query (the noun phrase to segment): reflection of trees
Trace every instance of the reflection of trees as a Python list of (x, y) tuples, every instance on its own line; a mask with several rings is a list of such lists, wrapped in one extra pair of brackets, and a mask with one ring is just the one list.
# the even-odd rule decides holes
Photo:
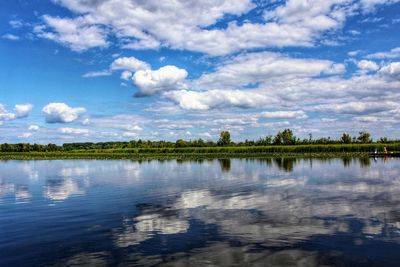
[(359, 158), (360, 166), (363, 167), (369, 167), (371, 164), (371, 158), (367, 157), (361, 157)]
[(110, 266), (111, 260), (111, 255), (107, 252), (91, 252), (93, 253), (86, 252), (82, 252), (71, 257), (63, 260), (59, 262), (56, 266), (60, 267), (75, 266), (84, 266), (91, 267), (89, 266), (103, 267)]
[(343, 166), (346, 167), (350, 166), (352, 159), (351, 157), (342, 157), (341, 159), (343, 163)]
[(274, 160), (279, 169), (283, 170), (287, 172), (292, 172), (295, 164), (296, 162), (296, 158), (274, 158)]
[(220, 163), (221, 171), (224, 172), (229, 172), (231, 168), (231, 159), (218, 159), (219, 165)]
[(138, 266), (227, 266), (272, 266), (281, 267), (285, 266), (298, 267), (302, 266), (313, 267), (320, 266), (320, 256), (317, 252), (292, 249), (277, 251), (265, 249), (257, 250), (249, 246), (236, 247), (224, 242), (214, 242), (206, 247), (193, 249), (186, 253), (176, 253), (168, 256), (154, 255), (149, 256), (141, 254), (136, 254), (129, 260), (136, 262)]

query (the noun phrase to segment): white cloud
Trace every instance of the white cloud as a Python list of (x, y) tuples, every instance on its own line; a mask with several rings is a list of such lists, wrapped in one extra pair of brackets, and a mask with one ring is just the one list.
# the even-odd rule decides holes
[(348, 56), (353, 57), (358, 55), (363, 51), (359, 50), (356, 50), (348, 52)]
[(143, 128), (137, 125), (127, 125), (125, 128), (126, 130), (131, 131), (142, 131), (143, 129)]
[(150, 67), (147, 63), (137, 59), (138, 58), (132, 57), (120, 57), (122, 58), (118, 58), (113, 61), (109, 69), (113, 71), (117, 70), (121, 70), (133, 72), (136, 72), (140, 70), (146, 70), (150, 69)]
[(66, 123), (75, 121), (79, 116), (79, 114), (85, 112), (86, 110), (87, 109), (81, 107), (75, 108), (70, 107), (64, 103), (49, 103), (49, 104), (45, 106), (42, 110), (45, 114), (46, 120), (46, 122), (51, 123)]
[(382, 69), (378, 72), (384, 77), (387, 78), (387, 79), (400, 81), (400, 62), (393, 62), (381, 68)]
[(6, 121), (15, 119), (15, 114), (8, 111), (7, 110), (4, 105), (0, 104), (0, 121)]
[(34, 105), (27, 103), (29, 104), (19, 104), (15, 105), (15, 114), (16, 118), (23, 118), (28, 116), (30, 111), (32, 110), (33, 106)]
[(329, 112), (345, 114), (365, 114), (374, 113), (391, 110), (395, 109), (400, 107), (400, 104), (390, 101), (381, 102), (383, 101), (375, 102), (360, 101), (358, 102), (349, 102), (345, 103), (325, 104), (317, 106), (312, 110), (324, 112)]
[(30, 138), (32, 135), (32, 133), (24, 133), (20, 135), (19, 134), (18, 138)]
[(274, 102), (274, 100), (266, 96), (261, 94), (248, 91), (246, 92), (238, 90), (211, 90), (202, 92), (181, 90), (177, 91), (166, 92), (164, 96), (178, 104), (182, 109), (191, 110), (207, 110), (215, 108), (237, 107), (244, 108), (249, 108), (262, 107), (270, 104)]
[(102, 76), (110, 76), (112, 73), (108, 70), (104, 70), (100, 71), (95, 71), (89, 72), (83, 75), (84, 78), (101, 77)]
[(126, 137), (133, 138), (138, 136), (138, 134), (134, 132), (125, 132), (121, 135), (124, 137)]
[(357, 63), (357, 67), (362, 71), (366, 72), (373, 71), (377, 71), (379, 68), (378, 64), (375, 63), (375, 62), (367, 60), (362, 60), (358, 62)]
[(147, 96), (155, 94), (163, 91), (176, 90), (181, 89), (186, 87), (183, 82), (186, 78), (188, 74), (186, 70), (175, 67), (177, 66), (168, 65), (156, 70), (140, 70), (135, 73), (132, 78), (133, 82), (138, 88), (139, 90), (137, 94), (139, 96)]
[[(395, 0), (388, 1), (378, 0), (335, 0), (313, 1), (292, 0), (276, 3), (277, 8), (267, 11), (263, 19), (256, 22), (245, 21), (242, 25), (237, 23), (234, 16), (239, 16), (247, 13), (257, 6), (250, 0), (187, 1), (160, 2), (156, 0), (138, 1), (107, 0), (101, 1), (68, 0), (55, 1), (76, 13), (77, 17), (73, 19), (44, 16), (44, 21), (53, 31), (43, 30), (37, 31), (40, 36), (60, 42), (69, 46), (74, 50), (81, 51), (89, 48), (108, 45), (106, 39), (110, 34), (116, 37), (123, 48), (142, 49), (152, 49), (164, 46), (176, 49), (183, 49), (201, 52), (213, 55), (223, 55), (244, 49), (274, 47), (297, 46), (312, 46), (324, 37), (325, 32), (337, 30), (341, 28), (348, 17), (361, 12), (369, 12), (378, 4), (394, 3)], [(225, 28), (209, 28), (228, 15), (234, 15)]]
[(270, 81), (273, 79), (282, 79), (311, 77), (315, 77), (324, 74), (330, 75), (343, 73), (345, 69), (344, 65), (327, 60), (292, 58), (279, 53), (262, 52), (258, 53), (251, 53), (240, 55), (222, 63), (215, 72), (202, 75), (199, 79), (193, 82), (193, 86), (203, 88), (214, 87), (241, 87), (259, 82)]
[(266, 118), (277, 118), (282, 119), (280, 118), (287, 119), (303, 119), (308, 117), (306, 113), (304, 111), (300, 110), (296, 111), (281, 111), (265, 112), (261, 113), (261, 117)]
[(20, 39), (18, 36), (8, 33), (9, 34), (5, 34), (1, 36), (3, 37), (1, 38), (6, 39), (13, 41), (16, 41)]
[(367, 55), (366, 58), (377, 59), (385, 59), (400, 58), (400, 47), (396, 47), (398, 48), (394, 48), (387, 52), (380, 52)]
[(24, 26), (24, 25), (23, 21), (19, 20), (10, 20), (9, 23), (11, 27), (15, 29), (20, 28), (23, 26)]
[(24, 118), (28, 116), (29, 115), (29, 111), (31, 110), (33, 106), (30, 104), (19, 104), (15, 105), (14, 110), (14, 112), (12, 112), (8, 111), (4, 105), (0, 104), (0, 121), (7, 121), (16, 119), (20, 118)]
[(400, 2), (399, 0), (361, 0), (360, 2), (362, 7), (365, 12), (369, 12), (374, 11), (377, 5), (385, 4), (386, 5)]
[(130, 80), (133, 74), (132, 72), (128, 71), (126, 71), (126, 70), (122, 72), (120, 77), (122, 80), (126, 80), (126, 81)]
[(44, 14), (43, 19), (47, 26), (37, 26), (33, 29), (39, 37), (49, 39), (57, 42), (69, 47), (73, 50), (78, 52), (82, 52), (88, 49), (96, 47), (104, 47), (108, 46), (106, 39), (106, 34), (105, 30), (94, 24), (90, 24), (84, 17), (79, 17), (74, 19), (53, 17)]
[(102, 76), (110, 76), (114, 71), (119, 70), (124, 70), (121, 74), (121, 79), (125, 80), (129, 80), (133, 74), (133, 72), (136, 72), (140, 70), (149, 70), (151, 69), (150, 65), (143, 61), (139, 60), (134, 57), (122, 57), (115, 59), (111, 64), (109, 68), (109, 69), (99, 71), (95, 71), (89, 72), (83, 75), (83, 77), (88, 78), (90, 78)]
[(35, 124), (31, 125), (28, 127), (28, 130), (33, 131), (38, 131), (40, 127), (37, 125), (33, 125)]
[(64, 134), (81, 135), (87, 135), (91, 132), (87, 129), (75, 128), (71, 128), (65, 127), (67, 128), (61, 128), (57, 129), (57, 131)]
[(373, 122), (374, 123), (379, 121), (379, 118), (376, 116), (359, 116), (355, 117), (355, 120), (360, 122), (367, 123)]
[(82, 125), (89, 125), (90, 123), (90, 119), (89, 118), (85, 118), (84, 120), (83, 118)]

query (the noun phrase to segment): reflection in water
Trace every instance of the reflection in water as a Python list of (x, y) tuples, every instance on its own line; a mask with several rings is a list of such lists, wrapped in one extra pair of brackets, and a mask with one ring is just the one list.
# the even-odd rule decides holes
[[(182, 161), (49, 161), (23, 162), (13, 161), (0, 163), (0, 251), (6, 251), (0, 259), (0, 266), (69, 266), (73, 265), (88, 266), (148, 266), (152, 265), (181, 266), (244, 266), (356, 266), (375, 265), (396, 266), (400, 259), (397, 252), (400, 247), (400, 160), (372, 162), (368, 159), (310, 159), (278, 158), (261, 160), (245, 159)], [(41, 205), (54, 200), (58, 205)]]
[(279, 169), (281, 169), (287, 172), (292, 172), (295, 164), (297, 160), (296, 158), (274, 158), (275, 162)]
[(76, 195), (84, 195), (85, 193), (83, 186), (78, 185), (78, 183), (70, 178), (69, 179), (65, 179), (49, 180), (46, 181), (46, 184), (43, 189), (43, 196), (51, 200), (60, 201), (64, 200), (71, 196)]
[(15, 192), (15, 197), (16, 203), (26, 203), (30, 202), (30, 200), (32, 196), (29, 190), (28, 186), (24, 186), (26, 185), (22, 186), (17, 186)]
[(150, 205), (137, 205), (138, 208), (141, 214), (133, 219), (134, 223), (132, 226), (129, 220), (124, 220), (123, 231), (116, 234), (116, 244), (120, 247), (127, 247), (132, 245), (136, 245), (150, 238), (155, 234), (169, 235), (181, 233), (185, 233), (189, 227), (188, 222), (179, 218), (179, 214), (177, 212), (164, 209), (161, 207), (157, 207)]
[[(130, 259), (123, 263), (129, 265), (129, 262), (134, 262), (138, 266), (221, 266), (225, 267), (232, 266), (271, 266), (308, 267), (321, 267), (318, 253), (310, 251), (305, 251), (293, 249), (289, 249), (282, 251), (277, 251), (265, 249), (261, 251), (251, 246), (235, 247), (226, 242), (214, 242), (208, 246), (194, 249), (185, 254), (177, 253), (166, 256), (166, 258), (150, 256), (139, 254), (132, 255)], [(322, 265), (327, 267), (328, 265)]]
[(217, 160), (219, 161), (221, 167), (221, 171), (224, 172), (229, 172), (231, 168), (231, 159), (221, 159)]

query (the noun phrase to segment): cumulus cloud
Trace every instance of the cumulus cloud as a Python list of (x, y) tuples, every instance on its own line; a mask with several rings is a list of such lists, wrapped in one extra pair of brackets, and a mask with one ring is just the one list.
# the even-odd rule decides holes
[(114, 71), (115, 70), (123, 70), (127, 71), (134, 72), (141, 70), (146, 70), (150, 69), (150, 65), (134, 57), (121, 57), (116, 59), (111, 63), (110, 70)]
[(94, 24), (91, 24), (87, 19), (80, 17), (74, 19), (53, 17), (44, 14), (43, 19), (47, 26), (39, 25), (34, 28), (35, 33), (40, 37), (52, 40), (69, 47), (73, 50), (78, 52), (82, 52), (95, 47), (104, 47), (108, 46), (108, 42), (106, 40), (106, 31), (102, 28)]
[(303, 119), (308, 117), (306, 113), (304, 111), (300, 110), (296, 111), (279, 111), (265, 112), (261, 113), (261, 117), (265, 118), (269, 118), (288, 119)]
[(246, 92), (238, 90), (212, 90), (200, 92), (194, 91), (181, 90), (179, 91), (173, 91), (165, 93), (164, 96), (178, 104), (182, 109), (191, 110), (207, 110), (215, 108), (233, 107), (250, 108), (262, 107), (275, 102), (273, 99), (261, 94), (248, 91)]
[(122, 72), (120, 77), (122, 80), (126, 80), (127, 81), (132, 77), (133, 73), (129, 71), (126, 71), (126, 70)]
[(32, 124), (32, 126), (31, 124), (28, 128), (29, 131), (38, 131), (40, 127), (37, 125)]
[(393, 62), (381, 68), (382, 69), (378, 72), (384, 77), (387, 78), (387, 79), (400, 81), (400, 62)]
[(14, 113), (7, 111), (7, 110), (4, 105), (0, 104), (0, 121), (5, 121), (15, 119), (15, 117), (16, 117)]
[(28, 116), (33, 106), (32, 104), (19, 104), (15, 105), (14, 110), (13, 112), (7, 110), (5, 106), (2, 104), (0, 104), (0, 121), (7, 121), (16, 119), (20, 118), (24, 118)]
[(273, 79), (280, 79), (314, 77), (324, 74), (331, 75), (344, 73), (346, 66), (327, 60), (292, 58), (279, 53), (263, 52), (258, 53), (251, 53), (240, 55), (222, 63), (215, 72), (204, 74), (192, 85), (201, 88), (206, 87), (241, 87), (259, 82), (270, 81)]
[(138, 71), (141, 70), (146, 70), (151, 69), (150, 65), (134, 57), (119, 57), (121, 58), (116, 58), (111, 64), (109, 68), (104, 70), (99, 71), (95, 71), (89, 72), (83, 75), (83, 77), (88, 78), (90, 78), (102, 76), (110, 76), (114, 71), (121, 70), (123, 71), (121, 75), (121, 79), (125, 80), (129, 80), (133, 73)]
[(211, 27), (228, 15), (238, 16), (246, 14), (257, 6), (250, 0), (186, 1), (161, 2), (156, 0), (140, 1), (128, 1), (114, 0), (96, 1), (74, 0), (57, 0), (56, 3), (63, 5), (76, 14), (75, 18), (60, 18), (48, 16), (43, 16), (46, 25), (36, 31), (39, 36), (53, 40), (69, 46), (73, 50), (82, 51), (92, 47), (103, 47), (107, 45), (107, 38), (111, 35), (116, 36), (123, 48), (140, 49), (151, 49), (163, 46), (201, 52), (213, 55), (222, 55), (245, 49), (271, 47), (300, 46), (314, 46), (326, 32), (340, 29), (348, 17), (361, 12), (370, 12), (378, 4), (393, 3), (397, 0), (386, 1), (380, 0), (342, 0), (308, 1), (290, 0), (281, 2), (256, 22), (246, 21), (240, 25), (232, 18), (226, 27), (219, 28)]
[(155, 94), (160, 92), (185, 88), (183, 82), (186, 78), (188, 74), (186, 70), (175, 67), (177, 66), (168, 65), (156, 70), (140, 70), (135, 73), (132, 78), (133, 82), (139, 89), (137, 96), (147, 96)]
[(379, 68), (378, 64), (375, 63), (375, 62), (367, 60), (362, 60), (358, 62), (357, 63), (357, 67), (359, 68), (360, 72), (365, 73), (373, 71), (377, 71)]
[(34, 105), (27, 103), (29, 104), (19, 104), (15, 105), (15, 116), (18, 118), (23, 118), (28, 116), (30, 111), (32, 110), (33, 106)]
[(46, 122), (51, 123), (67, 123), (75, 121), (79, 116), (79, 114), (83, 113), (87, 110), (86, 109), (81, 107), (75, 108), (70, 107), (64, 103), (49, 103), (49, 104), (45, 106), (42, 110), (45, 115), (46, 121)]

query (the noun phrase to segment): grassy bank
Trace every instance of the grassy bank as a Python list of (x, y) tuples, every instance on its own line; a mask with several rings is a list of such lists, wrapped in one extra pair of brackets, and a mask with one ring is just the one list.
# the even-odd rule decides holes
[(213, 158), (234, 158), (238, 157), (247, 158), (276, 157), (344, 157), (353, 156), (360, 157), (367, 156), (376, 146), (381, 152), (385, 146), (390, 151), (400, 151), (400, 143), (393, 143), (391, 144), (340, 144), (318, 145), (269, 146), (233, 147), (198, 147), (176, 148), (139, 148), (125, 149), (81, 150), (50, 152), (4, 152), (0, 153), (0, 159), (91, 159), (180, 159)]
[(367, 153), (165, 153), (161, 154), (157, 153), (145, 153), (141, 154), (123, 153), (85, 153), (47, 152), (43, 153), (37, 152), (22, 152), (18, 153), (0, 153), (0, 160), (40, 160), (63, 159), (128, 159), (139, 160), (162, 159), (206, 159), (239, 158), (275, 158), (285, 157), (318, 158), (328, 158), (351, 157), (366, 157)]

